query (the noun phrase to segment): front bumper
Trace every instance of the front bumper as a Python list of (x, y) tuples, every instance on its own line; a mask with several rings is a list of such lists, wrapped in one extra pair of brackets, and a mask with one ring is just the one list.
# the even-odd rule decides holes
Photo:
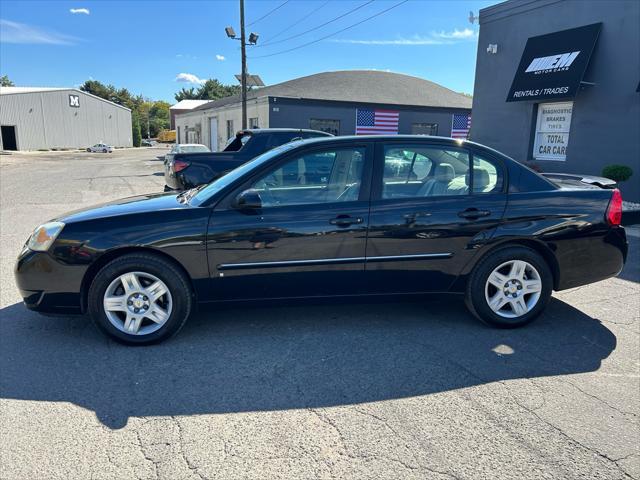
[(16, 262), (14, 272), (16, 283), (26, 307), (32, 310), (44, 313), (82, 314), (81, 301), (81, 287), (86, 267), (78, 265), (65, 265), (56, 260), (47, 252), (36, 252), (24, 247)]

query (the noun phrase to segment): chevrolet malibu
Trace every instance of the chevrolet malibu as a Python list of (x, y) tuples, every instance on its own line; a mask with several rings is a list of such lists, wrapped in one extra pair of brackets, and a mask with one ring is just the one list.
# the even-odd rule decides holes
[(302, 298), (368, 297), (374, 295), (423, 295), (434, 292), (460, 294), (473, 315), (493, 327), (510, 328), (528, 324), (544, 310), (552, 292), (602, 280), (620, 273), (628, 251), (624, 228), (620, 227), (622, 198), (617, 190), (562, 188), (495, 150), (470, 142), (435, 137), (401, 136), (315, 138), (288, 144), (266, 152), (212, 183), (185, 192), (139, 196), (64, 215), (36, 228), (19, 255), (14, 273), (26, 307), (41, 312), (88, 313), (101, 330), (118, 341), (139, 345), (162, 341), (178, 332), (198, 304)]

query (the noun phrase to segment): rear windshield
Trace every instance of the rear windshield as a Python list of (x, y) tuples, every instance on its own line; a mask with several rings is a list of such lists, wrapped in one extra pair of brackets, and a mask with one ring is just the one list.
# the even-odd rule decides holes
[(225, 147), (224, 151), (230, 152), (231, 151), (238, 151), (248, 142), (252, 135), (250, 134), (245, 134), (241, 136), (236, 136), (229, 139)]
[(210, 152), (209, 148), (203, 145), (191, 145), (187, 146), (183, 146), (180, 148), (180, 152), (183, 153), (189, 153), (206, 152)]

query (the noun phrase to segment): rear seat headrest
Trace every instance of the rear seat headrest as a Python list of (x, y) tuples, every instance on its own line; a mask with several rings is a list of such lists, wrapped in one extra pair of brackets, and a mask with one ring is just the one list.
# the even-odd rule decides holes
[(435, 166), (434, 176), (435, 180), (442, 182), (448, 182), (452, 181), (455, 177), (455, 172), (454, 168), (451, 164), (447, 163), (441, 163)]
[[(481, 191), (485, 189), (490, 183), (490, 178), (489, 173), (486, 169), (479, 167), (473, 167), (474, 185), (474, 191)], [(465, 184), (470, 187), (470, 171), (468, 170), (465, 176)]]

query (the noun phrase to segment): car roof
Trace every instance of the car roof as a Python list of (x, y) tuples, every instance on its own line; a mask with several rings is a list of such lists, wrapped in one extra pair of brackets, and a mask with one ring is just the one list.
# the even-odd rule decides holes
[(455, 139), (450, 137), (423, 135), (414, 135), (405, 134), (401, 135), (356, 135), (342, 136), (320, 137), (304, 139), (296, 142), (297, 147), (305, 145), (329, 143), (347, 143), (355, 140), (360, 142), (365, 141), (386, 142), (392, 141), (417, 141), (427, 144), (447, 144), (454, 147), (471, 146), (479, 148), (483, 150), (491, 152), (502, 157), (510, 158), (505, 154), (485, 145), (480, 144), (472, 141), (461, 139)]
[(329, 133), (318, 130), (308, 129), (284, 128), (257, 128), (253, 129), (243, 129), (236, 133), (264, 134), (273, 133), (311, 133), (318, 134), (322, 136), (333, 137), (333, 135)]

